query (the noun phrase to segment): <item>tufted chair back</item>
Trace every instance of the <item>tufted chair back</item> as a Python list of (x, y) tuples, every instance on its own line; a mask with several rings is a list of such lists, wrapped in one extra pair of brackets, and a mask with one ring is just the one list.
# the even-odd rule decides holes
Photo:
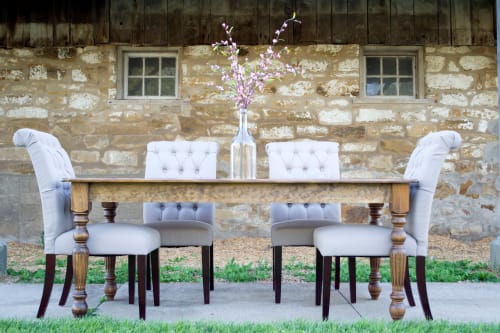
[(441, 169), (450, 150), (460, 147), (462, 140), (459, 134), (454, 131), (442, 131), (431, 133), (420, 139), (417, 146), (411, 154), (404, 176), (407, 179), (418, 179), (419, 185), (411, 189), (410, 210), (405, 227), (406, 232), (413, 236), (417, 242), (417, 251), (416, 255), (423, 256), (427, 256), (428, 246), (428, 234), (431, 217), (432, 204)]
[[(216, 175), (218, 146), (217, 142), (195, 141), (159, 141), (155, 142), (150, 142), (147, 147), (145, 178), (178, 179), (215, 179)], [(215, 212), (215, 208), (213, 203), (179, 203), (171, 202), (169, 203), (145, 203), (143, 213), (144, 219), (144, 223), (150, 223), (176, 221), (182, 220), (201, 221), (208, 223), (213, 224)]]
[(26, 148), (31, 159), (40, 192), (44, 227), (44, 250), (46, 254), (53, 254), (55, 251), (55, 240), (58, 236), (67, 231), (73, 229), (73, 221), (72, 214), (70, 210), (71, 196), (71, 184), (61, 181), (65, 178), (72, 178), (75, 176), (71, 162), (68, 155), (61, 145), (58, 139), (50, 134), (30, 129), (24, 128), (16, 131), (13, 137), (13, 143), (17, 146)]
[[(314, 141), (302, 141), (300, 142), (274, 142), (266, 144), (266, 150), (269, 160), (269, 179), (340, 179), (338, 148), (338, 143), (334, 142)], [(321, 220), (332, 220), (340, 223), (341, 218), (340, 204), (334, 203), (325, 204), (321, 203), (287, 204), (275, 203), (271, 205), (271, 222), (276, 223), (291, 220), (306, 220), (310, 219)]]

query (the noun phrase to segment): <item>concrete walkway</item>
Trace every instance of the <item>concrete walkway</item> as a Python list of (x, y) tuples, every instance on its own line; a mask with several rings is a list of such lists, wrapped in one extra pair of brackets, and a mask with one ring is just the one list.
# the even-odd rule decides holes
[[(282, 304), (274, 304), (272, 286), (271, 282), (243, 283), (216, 283), (215, 289), (211, 294), (211, 304), (207, 305), (203, 304), (201, 283), (166, 283), (161, 285), (161, 305), (155, 308), (152, 303), (152, 294), (148, 291), (146, 315), (147, 320), (158, 320), (172, 322), (181, 320), (188, 321), (259, 322), (270, 322), (297, 319), (321, 321), (321, 307), (314, 306), (314, 283), (283, 283)], [(429, 283), (428, 288), (432, 312), (435, 320), (446, 320), (454, 322), (477, 322), (500, 323), (500, 283)], [(378, 301), (371, 301), (365, 283), (358, 283), (358, 303), (351, 305), (348, 301), (349, 297), (348, 286), (345, 282), (339, 292), (332, 292), (332, 300), (330, 310), (330, 320), (350, 322), (362, 319), (391, 321), (388, 309), (390, 302), (390, 284), (382, 284), (383, 291)], [(11, 318), (34, 319), (41, 295), (42, 284), (16, 284), (2, 283), (0, 287), (0, 318)], [(103, 285), (88, 285), (87, 291), (89, 308), (97, 308), (97, 315), (123, 319), (138, 319), (138, 305), (128, 305), (127, 285), (120, 285), (115, 301), (99, 304), (103, 294)], [(57, 305), (62, 285), (55, 285), (46, 315), (47, 318), (72, 317), (71, 309), (72, 297), (64, 308)], [(417, 306), (412, 308), (408, 306), (404, 320), (425, 320), (419, 303), (416, 285), (413, 285)]]

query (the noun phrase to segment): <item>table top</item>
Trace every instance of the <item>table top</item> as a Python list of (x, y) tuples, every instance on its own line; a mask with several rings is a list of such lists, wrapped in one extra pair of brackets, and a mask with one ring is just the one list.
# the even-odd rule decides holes
[(409, 194), (409, 190), (399, 192), (393, 188), (400, 186), (407, 188), (417, 181), (403, 178), (356, 178), (332, 180), (328, 179), (249, 179), (156, 179), (133, 178), (73, 178), (65, 180), (73, 184), (72, 192), (75, 198), (83, 195), (92, 201), (109, 202), (211, 202), (239, 204), (283, 202), (297, 203), (310, 202), (376, 203), (389, 202), (394, 201), (394, 197)]

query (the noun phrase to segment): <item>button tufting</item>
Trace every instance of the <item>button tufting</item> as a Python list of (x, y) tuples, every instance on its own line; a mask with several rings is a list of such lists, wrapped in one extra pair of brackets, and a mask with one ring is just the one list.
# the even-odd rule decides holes
[(181, 210), (182, 207), (180, 203), (178, 203), (176, 207), (178, 209), (176, 210)]
[(193, 210), (196, 211), (197, 211), (198, 207), (197, 204), (194, 204), (193, 206)]

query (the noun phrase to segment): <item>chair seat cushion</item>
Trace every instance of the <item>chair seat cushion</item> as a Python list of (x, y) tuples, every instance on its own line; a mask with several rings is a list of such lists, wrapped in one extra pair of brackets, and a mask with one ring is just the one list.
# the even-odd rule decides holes
[[(314, 245), (320, 252), (324, 256), (389, 256), (392, 247), (391, 236), (392, 228), (380, 226), (363, 224), (338, 224), (330, 226), (317, 228), (314, 232)], [(417, 246), (415, 238), (407, 233), (404, 245), (406, 250), (406, 254), (410, 256), (415, 256)]]
[(161, 238), (161, 246), (211, 246), (213, 243), (214, 234), (213, 227), (211, 224), (205, 222), (192, 220), (174, 220), (170, 221), (166, 221), (150, 223), (145, 223), (148, 227), (153, 228), (159, 231)]
[(296, 219), (273, 223), (271, 227), (271, 236), (272, 246), (314, 246), (313, 237), (313, 233), (316, 228), (328, 226), (334, 224), (339, 224), (340, 222), (322, 219)]
[[(160, 233), (156, 230), (143, 225), (120, 223), (101, 223), (97, 224), (88, 224), (87, 228), (89, 235), (87, 245), (90, 255), (145, 255), (160, 247)], [(74, 246), (74, 229), (63, 233), (56, 238), (55, 245), (55, 254), (68, 255), (72, 254)]]

